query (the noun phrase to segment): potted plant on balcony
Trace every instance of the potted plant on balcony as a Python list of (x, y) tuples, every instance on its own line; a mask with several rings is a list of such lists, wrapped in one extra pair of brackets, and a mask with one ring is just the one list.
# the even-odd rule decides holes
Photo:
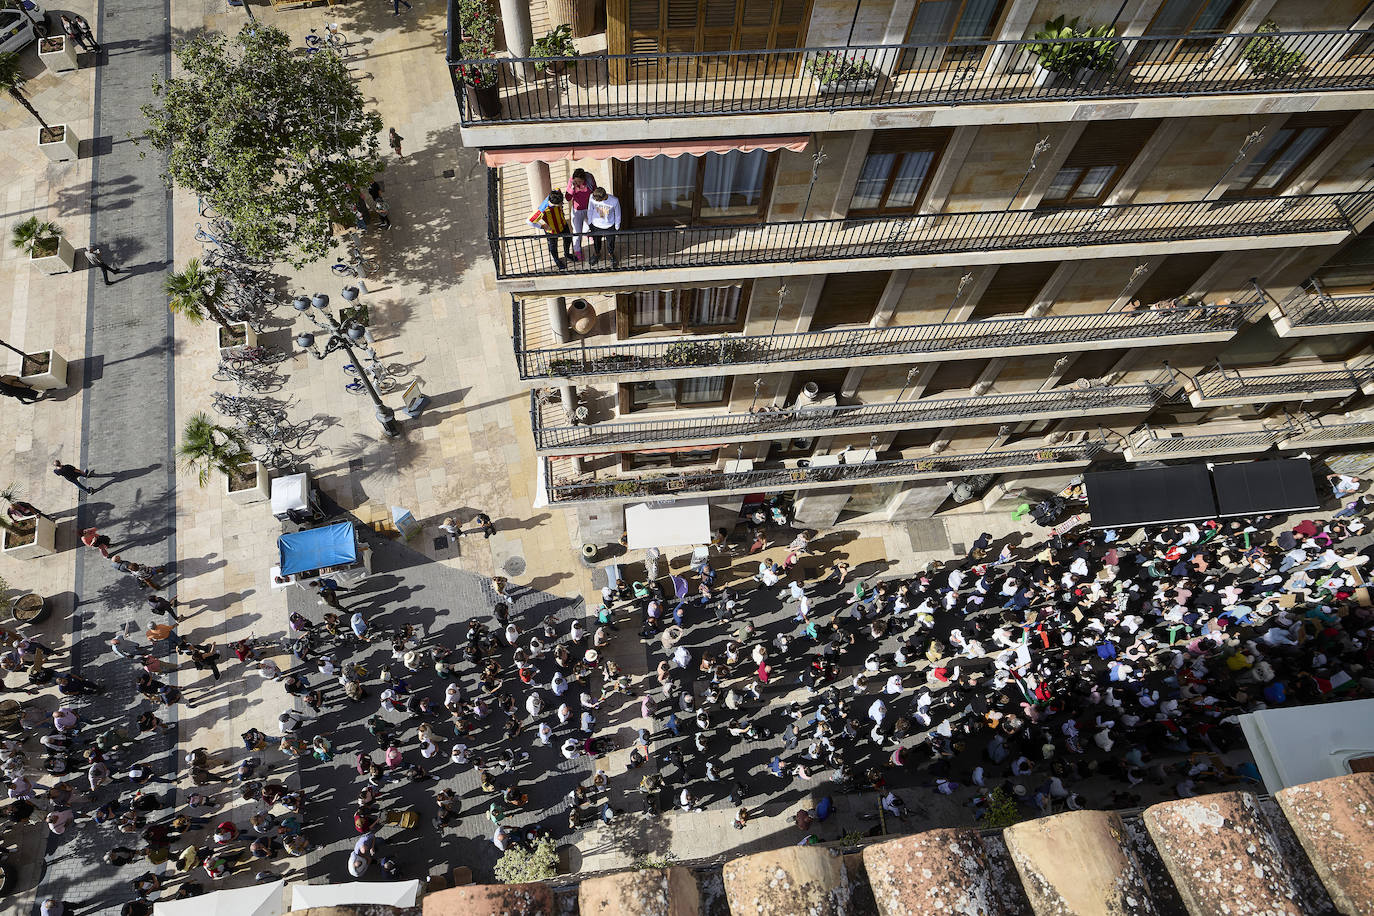
[(1032, 35), (1034, 43), (1027, 49), (1036, 58), (1035, 85), (1045, 86), (1058, 79), (1071, 80), (1080, 84), (1097, 79), (1114, 68), (1120, 44), (1115, 38), (1115, 30), (1104, 25), (1081, 30), (1078, 17), (1068, 21), (1061, 15), (1044, 23), (1043, 28)]
[(543, 37), (534, 41), (531, 48), (530, 57), (542, 59), (535, 62), (534, 69), (538, 72), (558, 76), (570, 62), (562, 58), (574, 58), (579, 55), (572, 38), (572, 27), (566, 23), (553, 29)]
[(821, 52), (806, 59), (805, 66), (815, 80), (819, 94), (870, 93), (876, 89), (880, 73), (871, 61), (857, 54), (838, 51)]
[(69, 272), (74, 268), (74, 247), (65, 239), (62, 227), (50, 221), (41, 220), (36, 216), (30, 216), (13, 227), (11, 239), (13, 247), (27, 253), (30, 264), (43, 273), (51, 275)]
[(469, 88), (479, 110), (487, 118), (500, 116), (502, 106), (499, 95), (499, 69), (496, 63), (482, 63), (487, 60), (494, 60), (497, 23), (486, 0), (456, 0), (460, 33), (459, 53), (464, 63), (453, 67), (453, 75), (458, 84)]
[(1256, 37), (1247, 40), (1242, 48), (1241, 59), (1238, 66), (1243, 71), (1247, 70), (1262, 78), (1279, 78), (1298, 72), (1304, 66), (1305, 56), (1301, 50), (1288, 50), (1282, 40), (1274, 34), (1279, 31), (1277, 24), (1271, 19), (1265, 19), (1256, 30)]

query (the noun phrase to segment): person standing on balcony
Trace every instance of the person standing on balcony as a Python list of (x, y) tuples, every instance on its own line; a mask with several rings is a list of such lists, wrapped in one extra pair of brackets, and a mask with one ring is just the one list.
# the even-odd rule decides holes
[[(541, 226), (546, 235), (546, 239), (551, 256), (560, 270), (566, 270), (568, 259), (573, 257), (573, 238), (566, 215), (563, 210), (564, 195), (555, 188), (544, 200), (530, 218), (530, 222)], [(561, 236), (563, 244), (564, 254), (560, 259), (558, 252), (558, 240)]]
[(607, 193), (604, 188), (597, 188), (592, 194), (592, 201), (589, 211), (593, 248), (590, 264), (595, 265), (601, 257), (602, 237), (606, 238), (609, 256), (613, 264), (618, 267), (618, 258), (615, 251), (615, 237), (614, 232), (620, 230), (621, 212), (618, 198)]
[(583, 169), (574, 169), (563, 192), (571, 204), (572, 216), (573, 247), (575, 259), (582, 260), (582, 240), (588, 229), (588, 216), (591, 196), (597, 185), (594, 177)]

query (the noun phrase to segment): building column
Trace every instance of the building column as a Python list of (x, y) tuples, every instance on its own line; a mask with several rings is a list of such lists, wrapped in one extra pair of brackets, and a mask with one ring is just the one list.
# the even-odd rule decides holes
[(529, 57), (532, 44), (532, 27), (528, 0), (500, 0), (501, 22), (506, 46), (513, 56), (521, 58)]
[[(1038, 5), (1038, 0), (1014, 0), (1004, 17), (1002, 25), (995, 37), (996, 41), (1014, 42), (1022, 40)], [(991, 50), (983, 71), (990, 75), (1003, 73), (1015, 55), (1015, 45), (997, 45)]]
[(877, 304), (874, 314), (869, 323), (871, 328), (880, 328), (888, 326), (892, 320), (913, 274), (913, 270), (895, 270), (890, 273), (889, 278)]
[[(1368, 150), (1368, 137), (1374, 126), (1374, 111), (1367, 110), (1360, 113), (1333, 138), (1294, 179), (1282, 196), (1286, 197), (1310, 194), (1321, 179), (1325, 177), (1348, 153), (1361, 144)], [(1348, 180), (1343, 187), (1328, 189), (1335, 191), (1353, 191), (1366, 181), (1366, 175), (1361, 175)]]
[(859, 366), (851, 369), (847, 372), (841, 385), (840, 396), (847, 399), (854, 397), (861, 383), (867, 367)]
[(538, 160), (526, 163), (525, 168), (531, 209), (537, 209), (549, 195), (552, 189), (550, 168), (547, 162)]
[(1258, 141), (1251, 144), (1238, 161), (1224, 169), (1214, 185), (1203, 198), (1208, 201), (1220, 199), (1243, 170), (1245, 166), (1257, 156), (1282, 127), (1290, 115), (1286, 113), (1267, 116), (1263, 120), (1259, 128), (1261, 135)]
[(1050, 390), (1057, 387), (1079, 356), (1080, 352), (1066, 353), (1058, 358), (1052, 368), (1050, 374), (1038, 390), (1042, 392)]
[(964, 322), (969, 320), (982, 296), (998, 270), (998, 266), (994, 265), (970, 269), (967, 273), (973, 276), (954, 300), (945, 320), (949, 322)]
[[(1249, 0), (1227, 31), (1233, 34), (1245, 34), (1254, 33), (1276, 4), (1277, 0)], [(1213, 67), (1225, 68), (1235, 65), (1248, 40), (1243, 39), (1232, 39), (1218, 44), (1212, 53)]]
[(944, 210), (958, 174), (965, 164), (967, 154), (977, 135), (979, 127), (975, 126), (960, 126), (955, 128), (937, 167), (931, 178), (918, 212), (923, 215), (937, 213)]
[(795, 325), (792, 330), (793, 333), (804, 333), (809, 331), (825, 284), (826, 275), (811, 275), (808, 279), (808, 284)]
[[(1052, 125), (1047, 136), (1052, 146), (1038, 158), (1035, 169), (1030, 173), (1021, 189), (1019, 198), (1011, 201), (1008, 209), (1033, 209), (1039, 206), (1052, 181), (1086, 128), (1086, 122), (1072, 122), (1068, 124)], [(1031, 152), (1028, 148), (1025, 160), (1029, 163)]]
[(1037, 294), (1026, 313), (1026, 317), (1040, 317), (1049, 313), (1059, 294), (1076, 272), (1081, 262), (1071, 261), (1062, 262)]
[(1104, 207), (1127, 203), (1133, 198), (1146, 178), (1152, 173), (1182, 133), (1189, 120), (1185, 118), (1165, 119), (1151, 135), (1104, 202)]
[[(847, 156), (841, 170), (836, 191), (829, 213), (830, 220), (846, 218), (875, 130), (867, 129), (854, 132)], [(806, 214), (802, 214), (803, 219), (810, 218)]]
[(970, 394), (974, 396), (983, 396), (992, 388), (998, 375), (1007, 363), (1007, 357), (997, 357), (989, 360), (983, 371), (970, 389)]
[(1123, 309), (1131, 300), (1139, 289), (1153, 272), (1163, 263), (1165, 256), (1161, 255), (1141, 260), (1125, 283), (1122, 291), (1107, 310), (1113, 312)]
[(567, 343), (571, 341), (572, 335), (568, 320), (566, 297), (558, 296), (545, 299), (547, 316), (551, 335), (557, 343)]

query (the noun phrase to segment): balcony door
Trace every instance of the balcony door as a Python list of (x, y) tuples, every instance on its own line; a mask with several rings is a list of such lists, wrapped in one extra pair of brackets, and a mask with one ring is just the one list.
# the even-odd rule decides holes
[(1199, 59), (1210, 51), (1217, 36), (1226, 34), (1244, 4), (1244, 0), (1164, 0), (1145, 33), (1146, 37), (1178, 36), (1177, 40), (1154, 43), (1147, 53), (1147, 62), (1160, 63)]
[[(611, 54), (676, 55), (729, 51), (793, 49), (804, 47), (811, 0), (608, 0), (608, 41)], [(646, 80), (719, 79), (752, 75), (779, 75), (795, 69), (796, 59), (794, 55), (744, 55), (728, 57), (664, 57), (633, 62), (628, 72), (631, 79)]]
[(956, 46), (909, 49), (904, 53), (901, 68), (905, 71), (925, 71), (967, 68), (978, 65), (986, 49), (980, 45), (958, 47), (962, 42), (984, 42), (993, 40), (1008, 0), (918, 0), (907, 31), (905, 44)]
[(849, 208), (849, 216), (867, 216), (910, 213), (917, 211), (952, 132), (943, 128), (880, 131), (874, 136), (856, 184)]
[(1232, 197), (1276, 196), (1282, 193), (1300, 172), (1353, 118), (1355, 112), (1294, 113), (1267, 141), (1263, 147), (1239, 172), (1228, 186), (1225, 196)]
[(760, 221), (766, 213), (776, 155), (763, 150), (744, 151), (734, 150), (725, 153), (708, 153), (702, 156), (635, 158), (626, 163), (616, 163), (617, 187), (622, 189), (621, 202), (632, 225), (639, 227), (712, 225)]
[(1103, 203), (1160, 124), (1160, 119), (1141, 119), (1093, 122), (1086, 128), (1051, 182), (1041, 201), (1041, 205), (1047, 207), (1086, 207)]

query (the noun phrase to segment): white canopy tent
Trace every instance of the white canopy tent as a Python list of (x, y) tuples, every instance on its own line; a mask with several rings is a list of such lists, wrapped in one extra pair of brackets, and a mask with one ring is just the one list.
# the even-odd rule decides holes
[(1267, 789), (1271, 794), (1285, 788), (1352, 772), (1351, 761), (1374, 754), (1374, 699), (1325, 703), (1320, 705), (1269, 709), (1241, 715), (1240, 724)]
[(285, 911), (283, 895), (284, 881), (276, 881), (269, 883), (240, 888), (221, 890), (182, 900), (157, 901), (154, 905), (154, 916), (281, 916)]
[(398, 882), (350, 882), (335, 884), (292, 884), (291, 912), (313, 907), (342, 906), (365, 904), (374, 904), (404, 907), (414, 906), (420, 887), (418, 879)]
[(712, 538), (709, 503), (703, 499), (678, 501), (667, 504), (638, 503), (625, 507), (625, 523), (628, 536), (627, 547), (633, 549), (661, 548), (707, 544)]

